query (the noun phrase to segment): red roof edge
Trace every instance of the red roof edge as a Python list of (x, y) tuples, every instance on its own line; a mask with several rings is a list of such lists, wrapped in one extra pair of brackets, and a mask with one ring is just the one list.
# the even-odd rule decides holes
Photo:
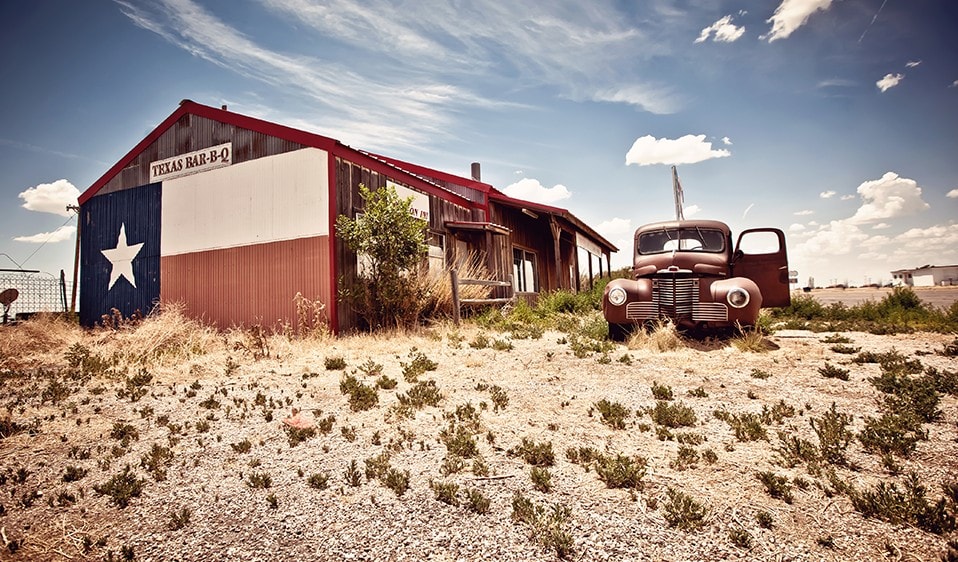
[(455, 175), (387, 156), (370, 152), (369, 154), (392, 165), (412, 173), (435, 179), (449, 182), (458, 185), (472, 188), (487, 193), (495, 189), (491, 185), (478, 180)]
[(296, 142), (300, 144), (333, 152), (335, 147), (340, 144), (335, 139), (266, 121), (260, 119), (197, 103), (190, 100), (183, 100), (177, 109), (86, 190), (78, 198), (79, 204), (83, 204), (91, 198), (145, 149), (154, 142), (185, 114), (192, 114)]

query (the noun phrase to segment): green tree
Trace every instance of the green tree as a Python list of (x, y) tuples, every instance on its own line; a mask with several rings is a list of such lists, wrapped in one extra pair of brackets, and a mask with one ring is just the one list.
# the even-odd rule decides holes
[(342, 281), (341, 292), (372, 329), (390, 326), (408, 326), (416, 322), (424, 302), (419, 283), (420, 267), (424, 256), (428, 250), (425, 237), (426, 224), (410, 213), (412, 198), (401, 198), (391, 185), (373, 192), (361, 183), (359, 189), (365, 208), (355, 219), (342, 215), (337, 217), (336, 226), (338, 234), (349, 250), (364, 258), (365, 267), (354, 282)]

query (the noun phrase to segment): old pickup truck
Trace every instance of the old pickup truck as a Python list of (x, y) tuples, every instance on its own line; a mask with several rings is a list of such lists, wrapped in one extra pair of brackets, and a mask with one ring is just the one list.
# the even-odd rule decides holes
[(784, 232), (770, 228), (750, 229), (742, 232), (733, 247), (731, 230), (725, 223), (713, 220), (677, 220), (644, 225), (635, 232), (632, 278), (611, 280), (604, 291), (602, 306), (612, 340), (623, 341), (635, 327), (660, 319), (668, 319), (681, 329), (713, 329), (755, 325), (762, 307), (784, 307), (790, 305), (790, 286)]

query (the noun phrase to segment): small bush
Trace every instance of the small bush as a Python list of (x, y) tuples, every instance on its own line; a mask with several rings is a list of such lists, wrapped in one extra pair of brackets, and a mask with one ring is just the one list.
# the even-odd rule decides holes
[(625, 429), (625, 420), (630, 416), (630, 410), (618, 402), (611, 402), (606, 399), (603, 399), (593, 405), (599, 411), (603, 423), (614, 429), (620, 430)]
[(667, 491), (668, 500), (663, 505), (664, 517), (669, 526), (687, 531), (699, 529), (703, 526), (707, 510), (703, 505), (687, 494), (669, 487)]
[(651, 391), (653, 396), (656, 400), (662, 400), (669, 401), (673, 399), (673, 392), (671, 387), (666, 385), (661, 385), (654, 381), (651, 387)]
[(748, 549), (752, 548), (752, 535), (745, 529), (741, 527), (734, 527), (729, 532), (729, 538), (732, 543), (739, 548)]
[(472, 432), (471, 432), (461, 425), (452, 422), (449, 426), (440, 432), (440, 439), (446, 447), (449, 454), (462, 458), (472, 458), (477, 456), (479, 452), (477, 443)]
[(530, 470), (530, 478), (535, 489), (546, 494), (552, 491), (552, 485), (551, 474), (547, 468), (533, 466)]
[(841, 344), (830, 346), (830, 350), (836, 353), (850, 355), (855, 354), (860, 352), (861, 348), (853, 346)]
[(927, 432), (922, 430), (920, 420), (911, 416), (904, 416), (885, 412), (880, 418), (867, 417), (865, 421), (865, 427), (858, 435), (859, 440), (867, 451), (884, 455), (895, 454), (905, 457), (909, 456), (915, 449), (918, 441), (927, 439)]
[(409, 353), (410, 363), (401, 362), (402, 370), (404, 378), (407, 382), (414, 383), (418, 381), (418, 377), (428, 371), (433, 371), (438, 368), (438, 364), (429, 358), (421, 352), (414, 350)]
[(390, 468), (387, 472), (382, 480), (383, 484), (394, 492), (398, 496), (402, 496), (409, 488), (410, 484), (410, 473), (408, 470), (400, 471), (396, 469)]
[(760, 511), (756, 513), (756, 521), (760, 527), (767, 529), (772, 529), (774, 522), (772, 515), (766, 511)]
[(247, 453), (251, 450), (252, 444), (248, 439), (243, 439), (245, 440), (239, 442), (230, 444), (230, 446), (234, 452), (241, 454)]
[(779, 430), (778, 435), (781, 444), (775, 449), (782, 465), (786, 467), (793, 467), (801, 463), (816, 463), (819, 458), (819, 451), (817, 446), (813, 443), (809, 441)]
[(667, 401), (659, 400), (650, 414), (652, 420), (659, 425), (670, 428), (674, 428), (688, 426), (694, 426), (697, 422), (697, 418), (693, 409), (680, 402), (673, 404)]
[(346, 482), (352, 487), (359, 487), (362, 483), (362, 477), (363, 475), (359, 468), (357, 461), (354, 458), (346, 467), (344, 474)]
[(430, 486), (434, 493), (436, 499), (441, 502), (453, 506), (459, 506), (460, 504), (458, 496), (459, 488), (457, 484), (450, 482), (443, 482), (431, 481)]
[(742, 442), (762, 440), (768, 439), (766, 430), (762, 423), (762, 416), (754, 413), (746, 413), (732, 414), (722, 410), (717, 410), (714, 414), (716, 418), (726, 422), (733, 431), (737, 440)]
[(271, 487), (272, 483), (271, 476), (265, 472), (252, 472), (247, 478), (246, 483), (248, 487), (255, 489), (266, 489)]
[(171, 449), (160, 445), (156, 443), (153, 443), (150, 451), (141, 456), (141, 466), (153, 475), (154, 481), (163, 481), (166, 477), (166, 468), (172, 463), (173, 457), (173, 453)]
[(758, 480), (764, 485), (767, 492), (771, 497), (783, 500), (786, 504), (791, 504), (793, 500), (791, 489), (791, 485), (786, 477), (777, 475), (769, 471), (765, 471), (757, 473)]
[(834, 401), (829, 410), (820, 418), (811, 418), (810, 422), (819, 439), (819, 449), (822, 459), (833, 464), (846, 464), (845, 450), (854, 436), (847, 426), (853, 421), (850, 415), (838, 412)]
[(750, 372), (750, 377), (759, 379), (763, 380), (771, 377), (771, 373), (767, 371), (757, 368), (753, 368)]
[(326, 370), (343, 370), (347, 368), (347, 364), (344, 358), (340, 356), (332, 356), (324, 358), (324, 366)]
[(699, 455), (695, 448), (687, 445), (681, 445), (678, 451), (677, 458), (670, 462), (669, 465), (672, 469), (680, 471), (695, 467), (699, 459)]
[(322, 490), (327, 489), (330, 476), (328, 473), (312, 473), (307, 479), (307, 483), (310, 488)]
[(826, 362), (825, 366), (818, 369), (818, 371), (824, 378), (835, 378), (844, 381), (849, 381), (850, 379), (849, 370), (831, 364)]
[(390, 469), (390, 454), (387, 452), (383, 452), (378, 455), (365, 459), (365, 475), (368, 481), (369, 480), (381, 479), (385, 477)]
[(551, 440), (537, 443), (533, 440), (523, 437), (521, 443), (507, 452), (511, 456), (519, 456), (528, 464), (541, 467), (554, 465), (555, 459)]
[(105, 482), (94, 486), (94, 491), (101, 495), (109, 495), (112, 503), (121, 509), (127, 507), (131, 499), (140, 496), (145, 486), (145, 480), (137, 478), (128, 464), (123, 471), (115, 475)]
[(953, 509), (949, 509), (945, 497), (934, 503), (929, 503), (926, 497), (926, 489), (921, 484), (917, 474), (911, 473), (904, 483), (904, 489), (899, 489), (895, 483), (880, 482), (872, 489), (859, 492), (853, 489), (848, 493), (854, 508), (867, 518), (875, 518), (897, 524), (910, 524), (930, 532), (940, 535), (954, 531), (956, 527), (955, 515)]
[(363, 411), (368, 410), (376, 406), (379, 400), (378, 393), (375, 387), (366, 385), (361, 382), (355, 377), (351, 375), (345, 375), (340, 382), (340, 389), (342, 394), (350, 396), (348, 399), (351, 411)]
[(420, 409), (426, 406), (438, 406), (443, 397), (442, 393), (436, 385), (435, 380), (417, 382), (407, 393), (398, 395), (397, 398), (401, 404), (407, 404), (416, 409)]
[(486, 514), (489, 512), (491, 503), (489, 499), (480, 490), (474, 489), (468, 489), (466, 492), (466, 506), (471, 511), (478, 514)]
[(646, 475), (647, 462), (645, 458), (638, 456), (631, 457), (618, 453), (614, 455), (599, 455), (595, 461), (595, 469), (599, 479), (605, 483), (608, 488), (620, 488), (639, 489), (642, 485), (642, 478)]

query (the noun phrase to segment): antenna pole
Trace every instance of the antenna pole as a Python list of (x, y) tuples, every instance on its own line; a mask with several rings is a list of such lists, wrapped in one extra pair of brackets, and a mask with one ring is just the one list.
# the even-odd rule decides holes
[(673, 165), (671, 168), (672, 174), (674, 199), (675, 203), (675, 208), (676, 220), (684, 220), (684, 196), (677, 172), (677, 168)]

